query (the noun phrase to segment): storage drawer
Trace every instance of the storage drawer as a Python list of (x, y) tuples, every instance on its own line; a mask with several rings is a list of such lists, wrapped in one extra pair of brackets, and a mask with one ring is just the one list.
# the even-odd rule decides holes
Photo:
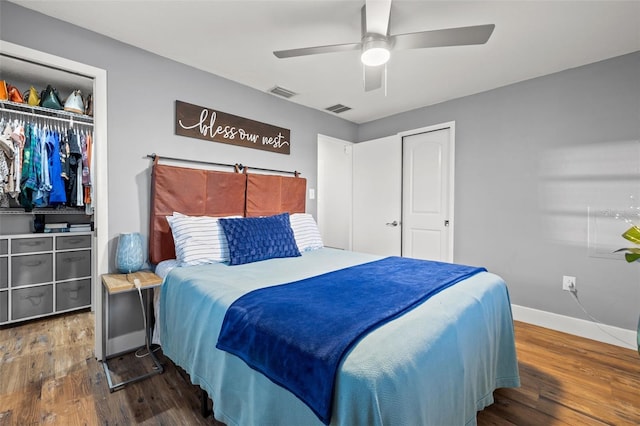
[(9, 287), (8, 286), (8, 258), (6, 257), (0, 257), (0, 289)]
[(56, 253), (56, 280), (62, 280), (77, 278), (86, 277), (91, 275), (91, 250), (80, 250), (78, 251), (62, 252)]
[(85, 279), (83, 280), (72, 281), (56, 284), (56, 311), (61, 311), (76, 308), (89, 306), (91, 303), (91, 279)]
[(0, 255), (4, 255), (8, 254), (8, 240), (4, 239), (0, 239)]
[(56, 249), (59, 250), (71, 249), (86, 248), (91, 248), (91, 235), (73, 235), (69, 236), (57, 237), (56, 242)]
[(8, 291), (0, 291), (0, 323), (5, 322), (8, 320)]
[(11, 256), (11, 263), (12, 268), (11, 275), (11, 279), (12, 287), (15, 287), (30, 284), (35, 284), (49, 282), (53, 281), (53, 257), (52, 253), (44, 253), (42, 254), (31, 255)]
[(37, 238), (23, 238), (13, 239), (11, 243), (11, 248), (12, 254), (31, 253), (35, 252), (50, 251), (53, 249), (53, 237), (39, 237)]
[(45, 285), (12, 290), (12, 320), (22, 319), (40, 315), (49, 314), (53, 312), (53, 284)]

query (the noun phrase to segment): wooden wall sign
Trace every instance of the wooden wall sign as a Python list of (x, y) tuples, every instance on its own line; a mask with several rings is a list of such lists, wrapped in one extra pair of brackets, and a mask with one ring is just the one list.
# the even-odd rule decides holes
[(290, 154), (290, 130), (207, 108), (176, 100), (176, 110), (175, 133), (178, 135), (263, 150), (285, 154)]

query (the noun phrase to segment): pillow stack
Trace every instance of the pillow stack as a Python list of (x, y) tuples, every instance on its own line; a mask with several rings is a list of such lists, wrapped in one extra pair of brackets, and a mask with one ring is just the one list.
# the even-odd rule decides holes
[(239, 265), (273, 258), (296, 257), (307, 251), (316, 250), (324, 246), (315, 221), (311, 215), (305, 213), (291, 214), (285, 213), (272, 216), (243, 218), (239, 216), (233, 216), (221, 218), (205, 216), (189, 216), (175, 212), (172, 216), (166, 216), (174, 238), (176, 257), (181, 266), (188, 266), (215, 263), (227, 263), (231, 265)]

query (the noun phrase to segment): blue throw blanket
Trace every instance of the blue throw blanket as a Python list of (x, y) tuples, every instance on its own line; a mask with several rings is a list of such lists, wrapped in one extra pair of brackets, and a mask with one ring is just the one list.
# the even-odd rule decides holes
[(323, 423), (329, 424), (332, 410), (334, 382), (337, 370), (343, 357), (362, 336), (378, 327), (410, 310), (440, 291), (485, 269), (467, 266), (397, 257), (391, 257), (347, 268), (287, 284), (255, 290), (241, 297), (232, 304), (226, 313), (216, 348), (232, 353), (241, 358), (252, 368), (261, 372), (273, 381), (289, 390), (310, 407)]

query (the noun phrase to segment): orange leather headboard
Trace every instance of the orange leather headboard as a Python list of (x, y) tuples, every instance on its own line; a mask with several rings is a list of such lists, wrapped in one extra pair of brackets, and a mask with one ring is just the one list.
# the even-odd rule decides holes
[(162, 165), (156, 160), (153, 167), (151, 190), (151, 209), (149, 243), (149, 262), (156, 264), (164, 260), (175, 258), (174, 242), (166, 217), (178, 212), (192, 216), (263, 216), (284, 213), (305, 213), (306, 179), (299, 177), (293, 177), (274, 175), (248, 174), (207, 170)]
[(239, 173), (233, 173), (162, 165), (155, 163), (153, 169), (151, 195), (151, 209), (149, 247), (149, 258), (151, 262), (156, 264), (163, 260), (175, 258), (174, 242), (166, 217), (178, 212), (192, 216), (216, 216), (243, 215), (245, 208), (246, 175)]
[(291, 213), (305, 213), (306, 189), (306, 179), (298, 177), (292, 177), (273, 175), (247, 174), (247, 181), (246, 210), (246, 217), (265, 216), (272, 215), (286, 212)]

